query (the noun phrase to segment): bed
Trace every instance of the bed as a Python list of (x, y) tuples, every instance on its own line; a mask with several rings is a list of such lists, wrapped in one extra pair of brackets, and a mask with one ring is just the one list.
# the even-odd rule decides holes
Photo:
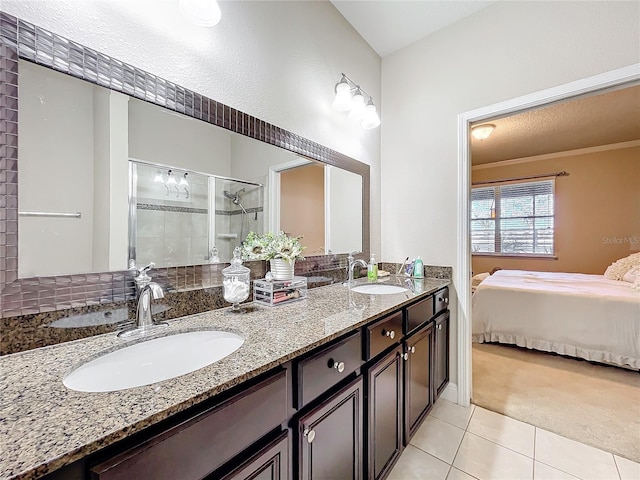
[(624, 281), (610, 280), (601, 275), (510, 270), (499, 270), (479, 284), (472, 298), (472, 340), (479, 343), (494, 342), (517, 345), (522, 347), (561, 354), (638, 370), (640, 366), (640, 291), (634, 289), (634, 285)]

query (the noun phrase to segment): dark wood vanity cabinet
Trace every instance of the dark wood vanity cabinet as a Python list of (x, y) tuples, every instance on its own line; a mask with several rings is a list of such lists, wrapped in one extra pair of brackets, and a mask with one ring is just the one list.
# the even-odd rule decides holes
[(363, 451), (363, 386), (362, 377), (358, 377), (319, 405), (305, 413), (296, 421), (297, 478), (302, 480), (353, 479), (362, 479)]
[(218, 473), (209, 476), (204, 480), (287, 480), (290, 478), (289, 471), (289, 445), (290, 441), (288, 431), (284, 431), (278, 437), (256, 453), (228, 474), (222, 476)]
[(405, 446), (411, 438), (431, 408), (433, 403), (432, 386), (432, 361), (434, 334), (434, 322), (429, 323), (407, 338), (404, 343), (404, 437)]
[(384, 478), (390, 471), (403, 449), (403, 370), (404, 364), (402, 347), (398, 346), (387, 354), (375, 362), (366, 370), (367, 392), (366, 408), (367, 426), (367, 471), (366, 478), (374, 480)]
[(433, 370), (434, 380), (434, 401), (438, 397), (447, 386), (449, 379), (449, 362), (450, 320), (450, 313), (447, 311), (437, 316), (434, 322), (434, 366)]

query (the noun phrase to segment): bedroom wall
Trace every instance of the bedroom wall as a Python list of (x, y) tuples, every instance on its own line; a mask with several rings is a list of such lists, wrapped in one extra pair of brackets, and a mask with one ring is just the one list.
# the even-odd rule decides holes
[(473, 274), (490, 271), (495, 267), (541, 271), (557, 271), (600, 274), (614, 261), (640, 250), (640, 146), (585, 154), (581, 154), (508, 165), (497, 164), (491, 168), (473, 168), (472, 173), (472, 182), (540, 174), (565, 170), (571, 175), (556, 179), (556, 200), (555, 211), (556, 219), (555, 248), (557, 259), (530, 259), (472, 255)]

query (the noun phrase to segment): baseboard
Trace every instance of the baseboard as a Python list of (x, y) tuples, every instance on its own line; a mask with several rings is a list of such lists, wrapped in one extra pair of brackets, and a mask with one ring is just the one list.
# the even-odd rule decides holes
[(458, 402), (458, 390), (457, 385), (450, 382), (442, 393), (440, 397), (446, 400), (457, 404)]

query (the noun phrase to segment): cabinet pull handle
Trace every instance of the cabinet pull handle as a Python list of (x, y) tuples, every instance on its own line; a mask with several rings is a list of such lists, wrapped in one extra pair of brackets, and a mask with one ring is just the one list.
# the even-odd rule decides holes
[(331, 368), (335, 368), (339, 373), (343, 373), (345, 369), (345, 363), (343, 362), (336, 361), (332, 359), (331, 359), (329, 363), (329, 367)]
[(303, 432), (303, 434), (306, 438), (308, 442), (308, 443), (312, 443), (315, 438), (315, 432), (313, 429), (305, 428)]
[(406, 353), (402, 354), (402, 356), (403, 360), (407, 361), (409, 357), (409, 354), (407, 353)]
[(395, 331), (391, 330), (383, 330), (383, 335), (388, 337), (392, 339), (396, 338), (395, 337)]
[(415, 353), (415, 346), (412, 346), (410, 349), (410, 351), (412, 354)]

